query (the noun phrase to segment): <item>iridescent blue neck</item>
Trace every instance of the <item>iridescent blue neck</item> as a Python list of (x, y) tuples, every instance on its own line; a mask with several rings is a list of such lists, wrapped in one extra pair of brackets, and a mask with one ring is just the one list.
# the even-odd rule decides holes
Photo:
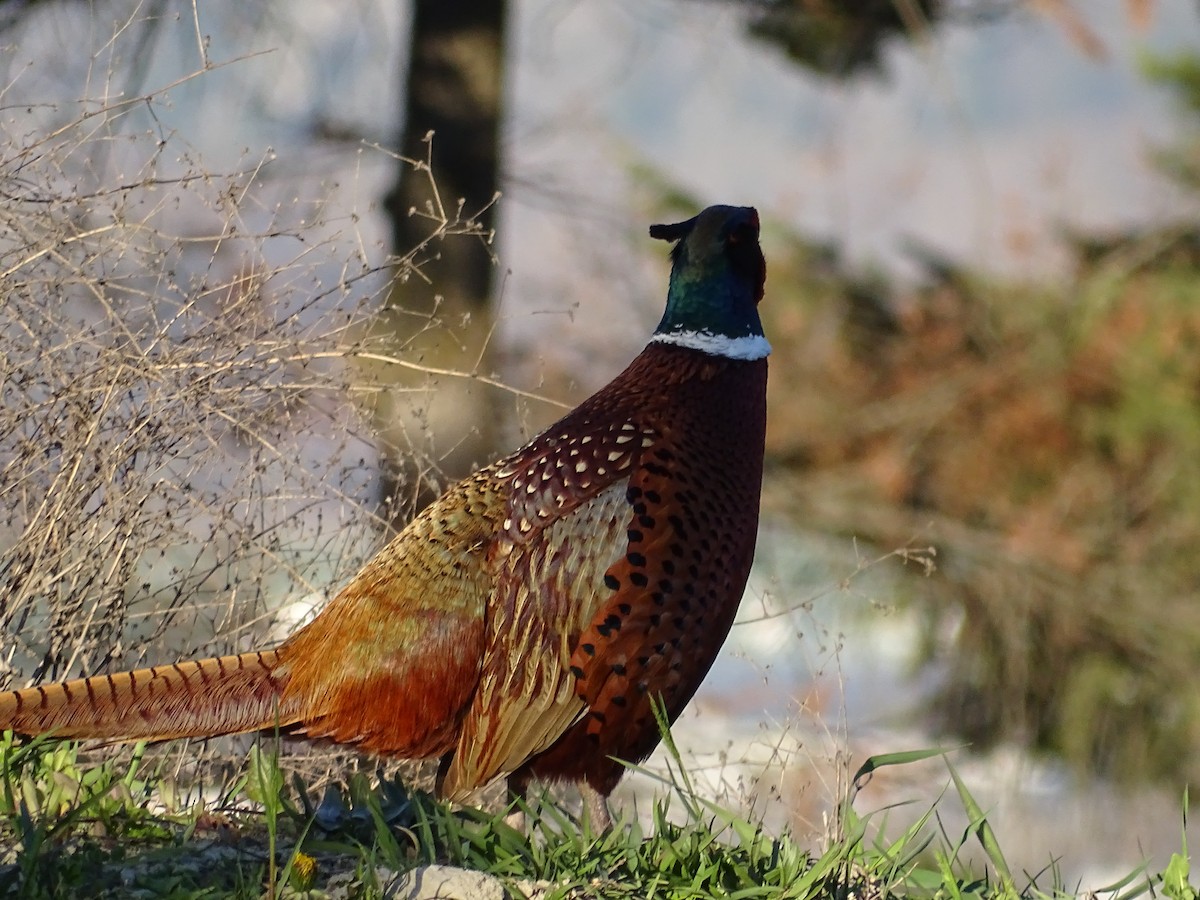
[(686, 247), (681, 243), (677, 248), (672, 270), (665, 313), (652, 338), (653, 342), (689, 347), (706, 353), (738, 359), (760, 359), (769, 354), (771, 348), (764, 336), (758, 312), (754, 286), (746, 278), (739, 276), (718, 258), (708, 265), (697, 264), (684, 258)]

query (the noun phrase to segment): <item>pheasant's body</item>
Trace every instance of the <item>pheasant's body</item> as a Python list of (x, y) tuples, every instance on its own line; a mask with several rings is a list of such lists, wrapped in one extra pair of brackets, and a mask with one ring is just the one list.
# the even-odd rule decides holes
[[(316, 619), (274, 650), (84, 679), (0, 695), (0, 728), (70, 737), (167, 739), (279, 727), (397, 757), (443, 757), (441, 790), (456, 799), (501, 775), (582, 781), (606, 796), (625, 771), (618, 760), (641, 760), (660, 740), (652, 706), (659, 697), (673, 720), (700, 685), (732, 623), (749, 570), (756, 537), (765, 425), (766, 352), (755, 309), (765, 278), (754, 210), (716, 206), (680, 226), (657, 226), (659, 236), (678, 241), (667, 313), (650, 345), (616, 379), (522, 449), (459, 483), (428, 508), (371, 561)], [(695, 324), (696, 309), (707, 303), (726, 316)], [(704, 280), (715, 253), (726, 273)]]

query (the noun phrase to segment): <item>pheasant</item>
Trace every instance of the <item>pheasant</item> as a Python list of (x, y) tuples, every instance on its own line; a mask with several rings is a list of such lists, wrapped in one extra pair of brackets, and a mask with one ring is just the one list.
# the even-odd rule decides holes
[(533, 780), (578, 782), (595, 828), (609, 828), (608, 798), (630, 762), (644, 760), (660, 741), (656, 703), (673, 722), (701, 684), (731, 626), (750, 570), (757, 532), (764, 444), (768, 344), (757, 312), (766, 279), (755, 209), (714, 205), (683, 223), (651, 226), (650, 237), (674, 242), (666, 311), (646, 347), (619, 376), (522, 448), (461, 481), (423, 511), (367, 564), (315, 619), (274, 648), (0, 692), (0, 729), (65, 738), (156, 741), (272, 729), (347, 744), (384, 757), (440, 758), (437, 791), (456, 801), (503, 775), (519, 793)]

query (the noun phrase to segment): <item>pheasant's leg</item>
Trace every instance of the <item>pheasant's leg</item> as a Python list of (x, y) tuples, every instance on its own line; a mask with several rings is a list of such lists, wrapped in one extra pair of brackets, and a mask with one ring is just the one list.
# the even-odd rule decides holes
[(454, 752), (449, 752), (440, 757), (438, 769), (435, 776), (434, 787), (435, 785), (435, 795), (440, 799), (444, 799), (444, 791), (443, 787), (446, 776), (454, 757)]
[(528, 794), (529, 780), (526, 776), (510, 775), (507, 780), (508, 801), (511, 806), (511, 810), (505, 817), (506, 824), (521, 832), (525, 832), (526, 822), (525, 809), (528, 805)]
[(579, 786), (587, 816), (593, 833), (598, 835), (609, 831), (612, 825), (612, 821), (607, 802), (607, 795), (600, 792), (586, 782), (580, 782)]

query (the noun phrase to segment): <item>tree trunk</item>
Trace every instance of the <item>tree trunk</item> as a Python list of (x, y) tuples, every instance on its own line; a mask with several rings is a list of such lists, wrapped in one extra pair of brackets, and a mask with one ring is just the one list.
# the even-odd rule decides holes
[[(435, 224), (422, 214), (431, 207), (442, 208), (450, 219), (478, 217), (485, 232), (491, 230), (495, 211), (489, 207), (499, 183), (499, 139), (503, 86), (505, 3), (500, 0), (413, 0), (411, 51), (400, 145), (404, 156), (423, 161), (432, 156), (432, 175), (406, 166), (384, 201), (393, 227), (393, 249), (402, 256), (428, 237)], [(377, 409), (378, 425), (388, 447), (385, 495), (393, 522), (400, 524), (435, 497), (447, 481), (461, 477), (493, 455), (495, 424), (487, 387), (463, 378), (428, 377), (407, 371), (391, 382)], [(395, 279), (387, 309), (376, 326), (375, 336), (384, 335), (404, 357), (431, 367), (467, 371), (487, 369), (487, 344), (493, 321), (491, 299), (494, 265), (490, 246), (477, 235), (449, 234), (434, 239), (420, 274)]]

